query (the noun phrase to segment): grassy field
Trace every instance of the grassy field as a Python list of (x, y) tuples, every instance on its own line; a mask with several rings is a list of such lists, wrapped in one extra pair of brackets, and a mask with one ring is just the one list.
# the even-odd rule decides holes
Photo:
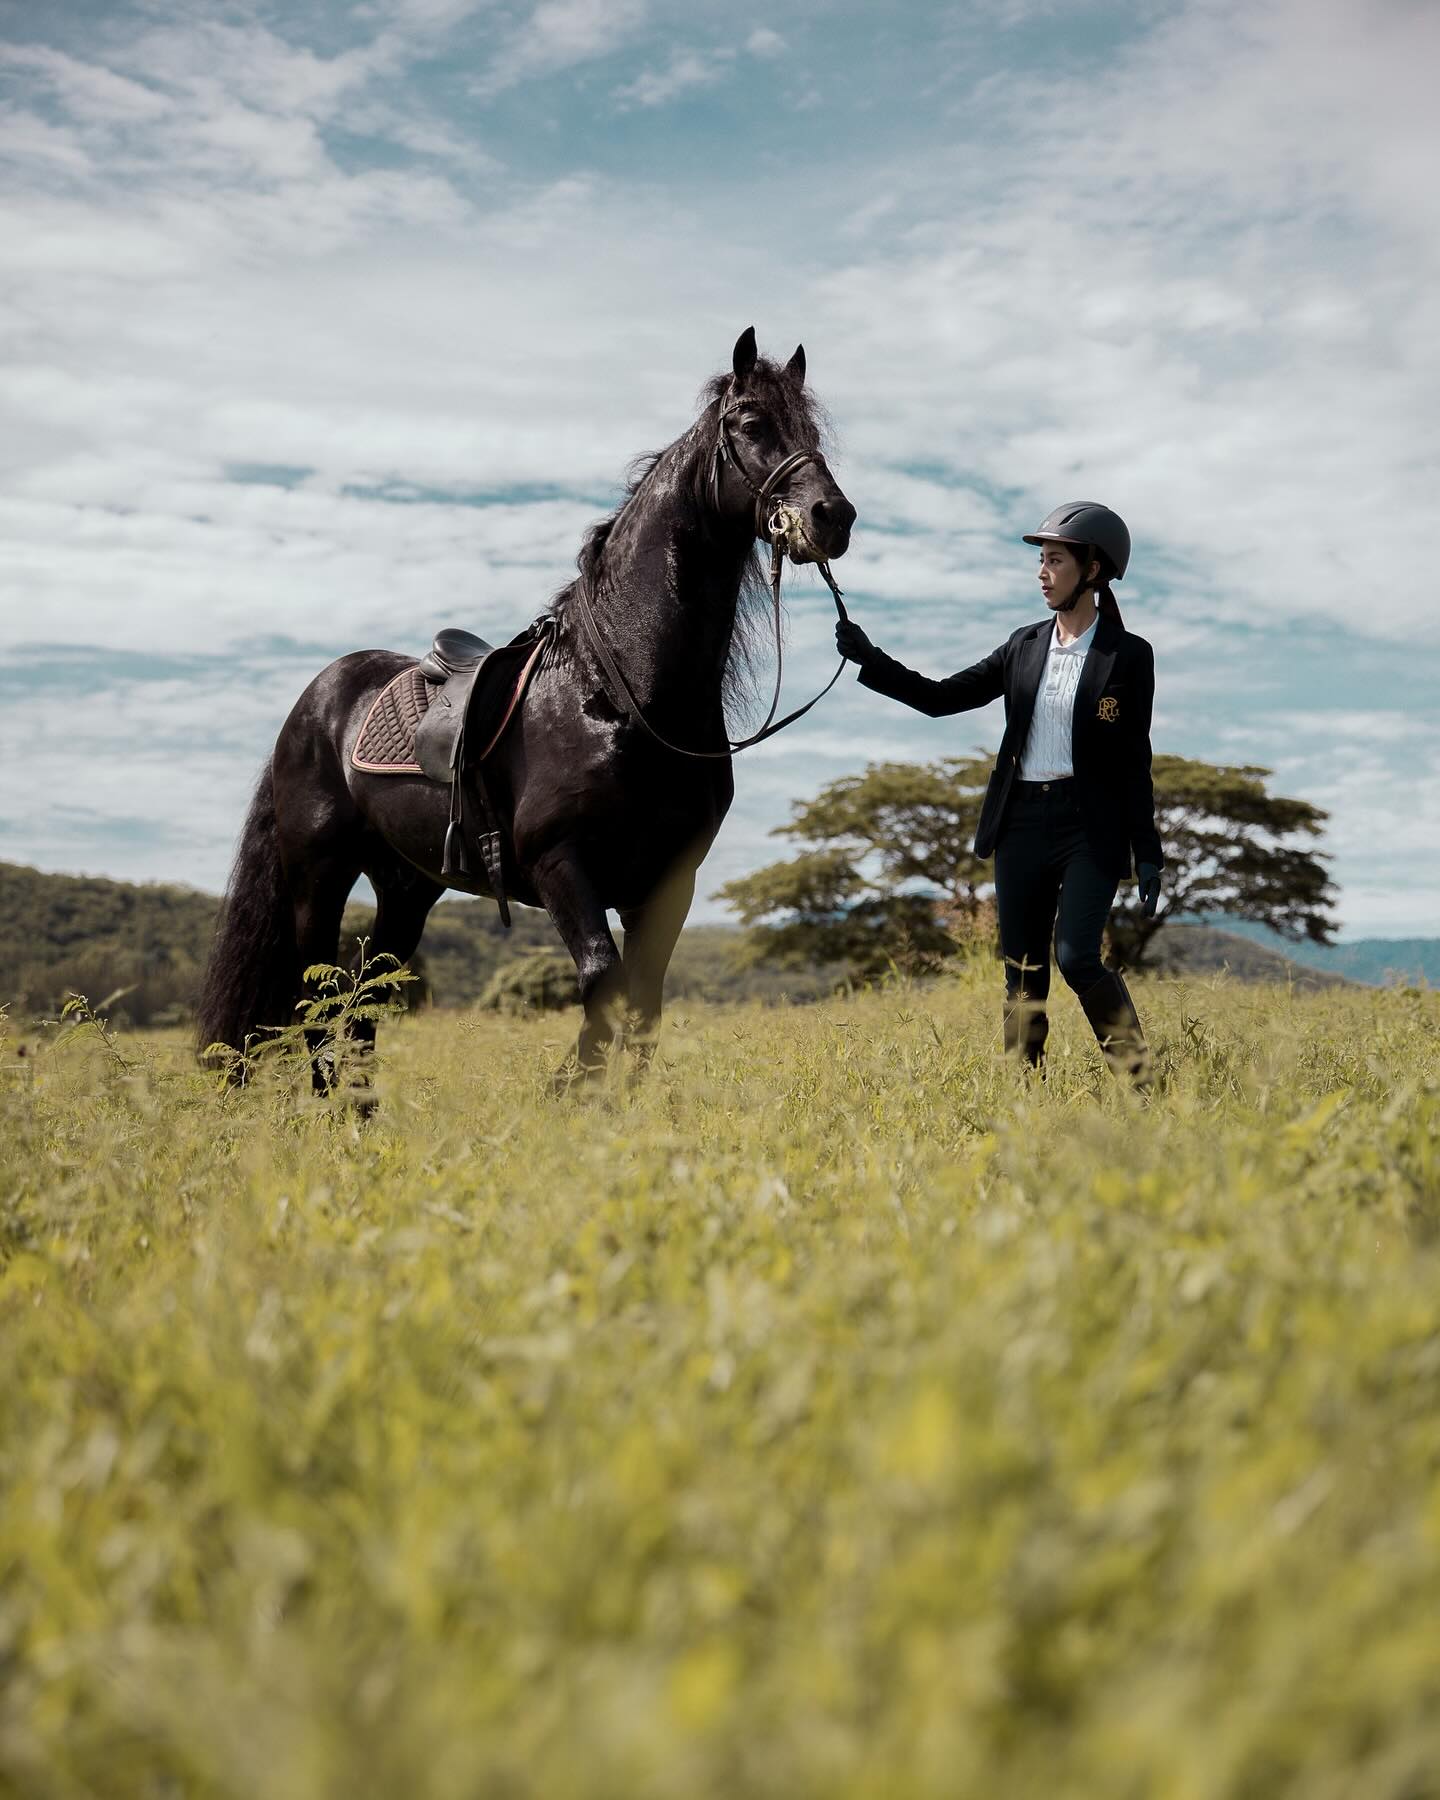
[(676, 1008), (650, 1081), (578, 1104), (547, 1095), (571, 1020), (419, 1015), (382, 1036), (380, 1116), (368, 1126), (268, 1082), (222, 1099), (176, 1037), (19, 1043), (0, 1049), (0, 1481), (0, 1791), (13, 1795), (174, 1797), (943, 1796), (1421, 1800), (1440, 1780), (1440, 995), (1153, 982), (1136, 993), (1160, 1055), (1161, 1092), (1141, 1106), (1104, 1075), (1070, 996), (1057, 1000), (1051, 1079), (1039, 1086), (999, 1063), (993, 969), (941, 985), (787, 1010)]

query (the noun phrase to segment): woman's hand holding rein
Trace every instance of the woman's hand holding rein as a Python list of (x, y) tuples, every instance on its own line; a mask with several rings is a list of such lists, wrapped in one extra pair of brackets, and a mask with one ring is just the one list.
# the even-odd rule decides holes
[(867, 635), (853, 620), (847, 618), (836, 623), (836, 648), (843, 658), (863, 665), (874, 653), (874, 647)]

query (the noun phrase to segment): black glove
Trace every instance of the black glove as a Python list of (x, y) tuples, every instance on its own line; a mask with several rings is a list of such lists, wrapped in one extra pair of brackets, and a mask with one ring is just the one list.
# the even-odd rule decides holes
[(847, 618), (836, 622), (836, 647), (843, 658), (863, 665), (874, 653), (874, 647), (866, 634), (854, 621)]
[(1154, 918), (1161, 894), (1160, 869), (1155, 865), (1148, 862), (1140, 862), (1137, 867), (1138, 892), (1142, 910), (1146, 918)]

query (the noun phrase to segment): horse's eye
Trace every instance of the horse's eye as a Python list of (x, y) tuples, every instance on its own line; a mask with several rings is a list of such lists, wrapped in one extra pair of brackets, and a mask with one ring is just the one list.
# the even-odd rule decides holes
[(750, 415), (741, 420), (740, 429), (747, 438), (758, 440), (766, 434), (767, 425), (764, 419), (756, 415)]

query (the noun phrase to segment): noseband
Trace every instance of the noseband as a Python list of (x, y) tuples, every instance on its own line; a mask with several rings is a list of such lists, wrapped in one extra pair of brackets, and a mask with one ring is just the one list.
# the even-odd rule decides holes
[[(754, 499), (755, 533), (771, 543), (771, 586), (776, 655), (776, 674), (772, 699), (764, 723), (756, 732), (717, 751), (695, 750), (672, 744), (648, 722), (601, 636), (591, 604), (586, 577), (582, 575), (574, 590), (584, 630), (611, 686), (611, 696), (657, 742), (675, 754), (704, 759), (727, 758), (770, 737), (800, 719), (832, 689), (846, 663), (843, 657), (829, 681), (813, 698), (776, 722), (775, 718), (783, 680), (783, 642), (780, 591), (785, 549), (792, 532), (780, 491), (798, 469), (810, 463), (825, 468), (823, 456), (816, 450), (799, 450), (786, 457), (756, 485), (729, 438), (728, 417), (736, 408), (733, 402), (721, 407), (710, 474), (714, 511), (720, 512), (720, 474), (724, 462), (732, 466)], [(816, 557), (815, 562), (834, 599), (840, 620), (848, 618), (842, 595), (826, 560)]]
[[(783, 530), (779, 507), (770, 507), (781, 488), (798, 469), (812, 463), (825, 469), (824, 457), (816, 450), (799, 450), (786, 457), (769, 472), (758, 487), (744, 465), (730, 437), (729, 420), (742, 403), (733, 401), (722, 406), (718, 414), (716, 442), (711, 465), (712, 500), (716, 513), (721, 511), (720, 489), (722, 466), (727, 464), (733, 468), (753, 497), (756, 535), (774, 545)], [(823, 572), (829, 565), (817, 558)]]

